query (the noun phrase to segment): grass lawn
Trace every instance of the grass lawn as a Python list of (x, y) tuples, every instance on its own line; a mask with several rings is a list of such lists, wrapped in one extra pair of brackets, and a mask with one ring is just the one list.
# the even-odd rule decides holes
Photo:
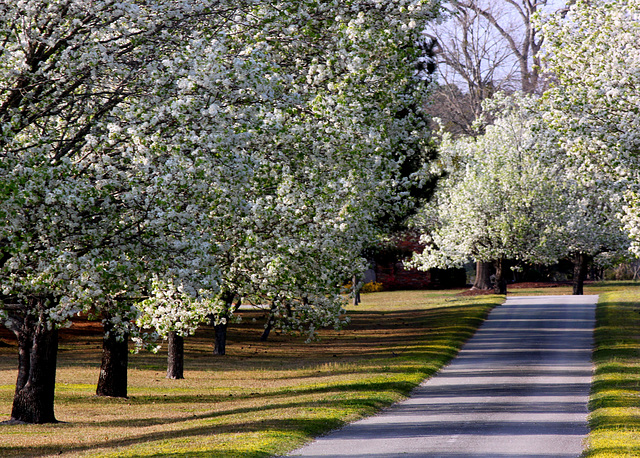
[[(212, 355), (212, 330), (205, 328), (194, 337), (186, 339), (185, 380), (165, 379), (166, 359), (165, 353), (131, 355), (128, 399), (99, 398), (94, 395), (101, 355), (101, 337), (92, 323), (74, 327), (61, 337), (56, 394), (56, 416), (62, 423), (45, 425), (0, 425), (0, 456), (117, 456), (263, 457), (286, 452), (301, 445), (313, 437), (370, 414), (407, 396), (413, 388), (454, 356), (459, 348), (473, 333), (491, 309), (503, 301), (503, 296), (458, 297), (458, 291), (414, 291), (365, 294), (361, 305), (350, 310), (352, 324), (342, 331), (322, 331), (320, 341), (305, 345), (304, 338), (272, 334), (266, 343), (258, 342), (265, 316), (259, 311), (243, 311), (243, 322), (230, 328), (227, 355), (219, 358)], [(17, 354), (14, 342), (4, 334), (0, 344), (0, 422), (9, 418), (16, 375)]]
[[(238, 457), (264, 457), (287, 452), (318, 435), (372, 413), (407, 396), (420, 381), (436, 372), (473, 333), (491, 308), (503, 301), (503, 296), (458, 296), (459, 291), (419, 291), (411, 292), (386, 292), (362, 295), (363, 305), (350, 308), (351, 325), (342, 331), (322, 331), (322, 340), (305, 345), (304, 338), (272, 334), (268, 343), (259, 342), (264, 316), (258, 311), (243, 312), (243, 321), (230, 329), (227, 357), (212, 356), (212, 329), (205, 328), (186, 342), (185, 380), (166, 380), (164, 349), (157, 355), (143, 353), (130, 357), (129, 399), (109, 399), (94, 397), (100, 359), (101, 339), (95, 324), (78, 325), (62, 335), (57, 375), (56, 414), (61, 423), (49, 425), (0, 425), (0, 456), (9, 456)], [(601, 294), (597, 315), (595, 363), (596, 369), (590, 405), (592, 430), (584, 457), (640, 457), (640, 283), (609, 283), (585, 286), (585, 294)], [(16, 343), (0, 333), (0, 421), (9, 418), (16, 373)], [(509, 289), (509, 295), (571, 294), (570, 286), (550, 288)]]
[(595, 373), (590, 403), (590, 422), (591, 432), (588, 439), (588, 447), (583, 456), (591, 458), (607, 458), (640, 457), (640, 285), (636, 283), (607, 285), (611, 291), (601, 294), (597, 312), (597, 327), (595, 333), (596, 348), (594, 353)]

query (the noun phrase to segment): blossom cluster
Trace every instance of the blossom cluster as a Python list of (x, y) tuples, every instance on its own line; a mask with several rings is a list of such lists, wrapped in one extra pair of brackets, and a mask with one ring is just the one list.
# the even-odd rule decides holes
[[(637, 203), (640, 183), (638, 155), (640, 148), (640, 48), (640, 3), (636, 0), (615, 0), (610, 2), (575, 2), (564, 17), (554, 16), (540, 19), (547, 40), (543, 57), (544, 70), (554, 75), (555, 84), (545, 94), (540, 112), (546, 126), (547, 136), (554, 145), (566, 152), (567, 162), (575, 180), (585, 184), (595, 193), (611, 196), (607, 205), (617, 207), (626, 231), (632, 241), (632, 251), (640, 256), (640, 241), (638, 234), (640, 215)], [(598, 221), (593, 227), (597, 232)]]

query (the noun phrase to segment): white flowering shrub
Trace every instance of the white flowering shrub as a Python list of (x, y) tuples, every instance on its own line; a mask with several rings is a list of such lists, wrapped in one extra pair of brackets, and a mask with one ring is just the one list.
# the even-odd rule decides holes
[(444, 170), (447, 174), (436, 191), (435, 199), (423, 209), (415, 224), (424, 231), (423, 241), (428, 245), (422, 254), (414, 257), (414, 263), (424, 268), (458, 266), (469, 260), (488, 262), (503, 260), (523, 261), (536, 264), (550, 264), (562, 259), (585, 255), (602, 266), (618, 262), (627, 252), (630, 240), (622, 230), (618, 216), (622, 208), (622, 196), (611, 188), (599, 186), (590, 175), (588, 179), (577, 171), (573, 157), (563, 146), (563, 136), (549, 126), (544, 109), (546, 100), (516, 94), (508, 97), (499, 94), (485, 104), (485, 111), (493, 115), (495, 120), (482, 135), (451, 140), (446, 134), (441, 144), (441, 161), (434, 165), (435, 173)]
[(417, 217), (415, 225), (423, 231), (422, 241), (427, 244), (423, 254), (414, 256), (413, 264), (423, 268), (460, 266), (470, 260), (490, 262), (506, 259), (544, 263), (553, 261), (558, 255), (554, 234), (558, 234), (559, 226), (556, 212), (560, 201), (560, 192), (553, 176), (554, 171), (535, 144), (531, 129), (534, 118), (531, 109), (536, 100), (525, 96), (503, 97), (499, 95), (485, 106), (485, 111), (497, 113), (497, 117), (481, 136), (452, 139), (445, 133), (440, 146), (441, 161), (433, 166), (436, 173), (447, 172), (438, 187), (434, 198)]

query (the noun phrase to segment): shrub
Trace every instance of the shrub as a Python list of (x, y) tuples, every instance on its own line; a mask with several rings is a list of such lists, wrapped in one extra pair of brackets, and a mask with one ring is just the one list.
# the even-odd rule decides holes
[(383, 291), (383, 284), (379, 282), (370, 282), (363, 285), (360, 291), (362, 293), (368, 293), (379, 292)]

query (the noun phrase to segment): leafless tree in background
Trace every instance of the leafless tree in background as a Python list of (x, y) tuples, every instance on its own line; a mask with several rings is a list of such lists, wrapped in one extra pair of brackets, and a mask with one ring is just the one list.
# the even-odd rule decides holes
[(538, 70), (539, 61), (537, 56), (542, 44), (542, 37), (532, 23), (532, 17), (538, 9), (546, 6), (547, 0), (536, 2), (528, 0), (449, 0), (446, 6), (447, 12), (442, 22), (425, 33), (436, 42), (436, 54), (439, 86), (430, 109), (432, 115), (440, 118), (448, 130), (455, 135), (461, 134), (474, 135), (471, 125), (481, 112), (481, 102), (497, 91), (511, 92), (517, 90), (532, 93), (539, 91), (542, 83)]

